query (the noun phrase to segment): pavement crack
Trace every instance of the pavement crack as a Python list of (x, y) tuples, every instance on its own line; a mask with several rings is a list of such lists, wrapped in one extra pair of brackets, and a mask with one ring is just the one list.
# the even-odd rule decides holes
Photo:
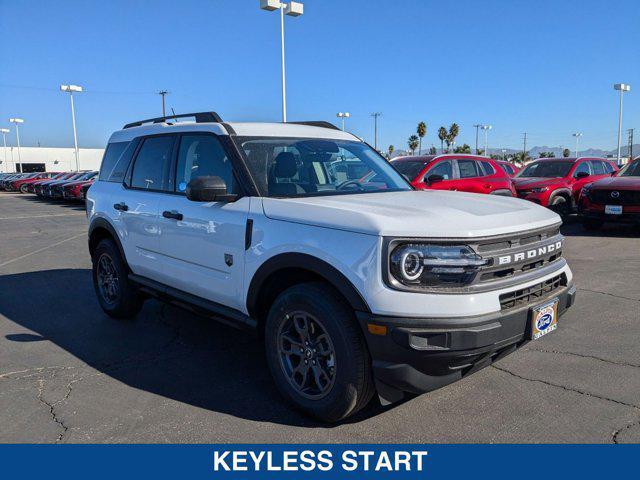
[(631, 301), (640, 302), (640, 299), (633, 298), (614, 294), (611, 293), (594, 290), (583, 288), (578, 288), (579, 291), (583, 291), (593, 293), (605, 295), (620, 299), (630, 300)]
[(602, 396), (582, 390), (577, 389), (539, 379), (530, 378), (522, 376), (504, 368), (494, 365), (490, 365), (495, 369), (508, 374), (514, 377), (525, 381), (534, 382), (562, 389), (567, 391), (602, 400), (611, 402), (631, 408), (640, 411), (640, 406), (632, 404)]
[(619, 442), (619, 435), (623, 432), (632, 428), (636, 426), (640, 426), (640, 420), (638, 420), (627, 425), (614, 431), (612, 435), (612, 439), (613, 443), (618, 444)]
[(527, 348), (528, 351), (534, 351), (544, 353), (558, 354), (563, 355), (574, 356), (587, 359), (592, 359), (600, 361), (606, 363), (619, 366), (624, 366), (636, 368), (640, 368), (640, 364), (636, 364), (630, 363), (620, 362), (599, 357), (596, 356), (563, 351), (537, 348)]

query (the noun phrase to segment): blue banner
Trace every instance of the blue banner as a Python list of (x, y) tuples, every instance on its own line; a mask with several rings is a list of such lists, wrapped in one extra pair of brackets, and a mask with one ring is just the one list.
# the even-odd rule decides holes
[(347, 478), (394, 479), (439, 479), (556, 478), (605, 479), (638, 478), (638, 462), (640, 446), (636, 445), (408, 445), (105, 445), (0, 445), (0, 461), (2, 477), (7, 479), (20, 478), (111, 479), (117, 478), (192, 479), (327, 479)]

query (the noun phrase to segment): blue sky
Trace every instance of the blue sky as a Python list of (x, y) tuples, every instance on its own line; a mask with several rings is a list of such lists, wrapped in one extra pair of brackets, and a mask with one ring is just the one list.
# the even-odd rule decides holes
[[(611, 85), (616, 82), (630, 83), (634, 89), (625, 97), (623, 128), (635, 128), (640, 140), (640, 4), (637, 0), (603, 1), (490, 0), (449, 2), (425, 0), (306, 0), (304, 16), (286, 19), (288, 119), (321, 119), (336, 122), (335, 112), (350, 111), (348, 129), (372, 142), (373, 123), (369, 113), (380, 110), (379, 144), (403, 148), (421, 119), (429, 126), (424, 145), (437, 144), (436, 128), (456, 122), (462, 127), (458, 143), (475, 141), (474, 123), (491, 123), (490, 147), (522, 147), (522, 132), (529, 132), (529, 145), (573, 146), (573, 131), (583, 131), (582, 147), (615, 148), (617, 132), (617, 96)], [(111, 132), (129, 121), (161, 115), (160, 89), (170, 90), (166, 103), (178, 112), (216, 110), (228, 121), (280, 121), (279, 14), (260, 11), (257, 0), (212, 0), (148, 1), (137, 0), (81, 1), (0, 0), (0, 57), (0, 126), (8, 126), (8, 117), (19, 116), (26, 120), (21, 132), (24, 145), (67, 146), (72, 144), (68, 95), (58, 91), (60, 83), (77, 83), (87, 90), (76, 98), (79, 142), (83, 147), (102, 147)]]

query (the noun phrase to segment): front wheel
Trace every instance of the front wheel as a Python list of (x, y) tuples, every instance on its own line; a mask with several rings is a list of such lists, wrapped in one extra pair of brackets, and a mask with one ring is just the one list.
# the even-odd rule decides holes
[(271, 373), (282, 396), (295, 407), (312, 416), (328, 422), (336, 422), (353, 414), (365, 406), (372, 397), (374, 389), (369, 355), (365, 340), (349, 306), (331, 287), (321, 283), (307, 283), (291, 287), (278, 296), (271, 308), (266, 321), (265, 332), (266, 354)]
[(550, 204), (550, 208), (557, 213), (563, 218), (568, 216), (571, 212), (571, 205), (569, 201), (565, 197), (561, 196), (557, 196), (553, 198)]
[(24, 194), (28, 193), (28, 186), (24, 184), (20, 186), (20, 192)]

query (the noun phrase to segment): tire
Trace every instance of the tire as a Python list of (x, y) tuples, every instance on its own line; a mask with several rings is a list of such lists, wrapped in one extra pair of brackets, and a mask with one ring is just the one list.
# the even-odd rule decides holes
[[(272, 376), (280, 393), (291, 405), (309, 415), (326, 422), (336, 422), (352, 415), (367, 405), (374, 393), (374, 387), (369, 354), (364, 337), (350, 307), (332, 287), (322, 283), (305, 283), (291, 287), (279, 295), (271, 307), (265, 324), (265, 342), (267, 359)], [(309, 338), (309, 344), (305, 345), (304, 338)]]
[(99, 242), (92, 256), (92, 269), (94, 289), (101, 307), (105, 313), (111, 317), (121, 319), (134, 317), (142, 308), (144, 301), (138, 290), (128, 279), (128, 267), (114, 241), (110, 239), (104, 239)]
[(570, 203), (566, 198), (561, 195), (556, 195), (551, 201), (549, 205), (551, 209), (557, 213), (562, 217), (567, 217), (570, 213), (571, 207)]
[(24, 194), (28, 193), (28, 186), (24, 184), (20, 186), (20, 192)]
[(585, 219), (582, 223), (584, 229), (590, 231), (597, 231), (601, 229), (605, 223), (601, 220), (593, 219)]

